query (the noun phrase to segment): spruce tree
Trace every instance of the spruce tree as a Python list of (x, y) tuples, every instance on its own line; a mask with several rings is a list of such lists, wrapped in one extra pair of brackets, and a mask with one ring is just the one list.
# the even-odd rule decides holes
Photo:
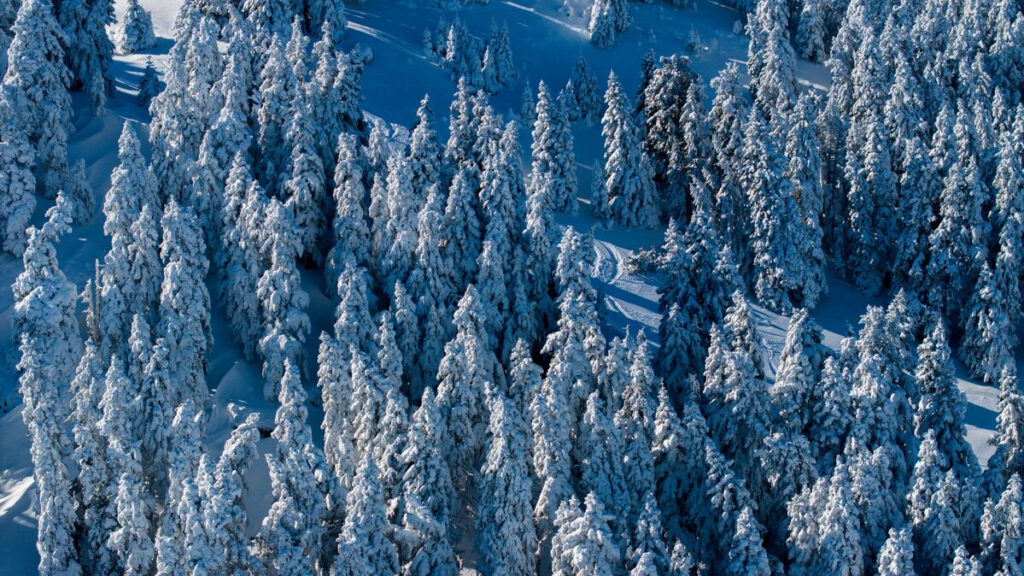
[(602, 120), (602, 134), (605, 140), (604, 150), (606, 186), (612, 218), (620, 225), (628, 226), (653, 227), (658, 223), (659, 209), (655, 192), (649, 160), (642, 150), (636, 127), (628, 112), (630, 105), (615, 75), (611, 73), (605, 95), (606, 110)]
[(151, 14), (142, 7), (138, 0), (129, 0), (127, 7), (118, 27), (117, 36), (117, 49), (124, 54), (131, 54), (152, 48), (156, 45), (156, 39), (154, 35)]

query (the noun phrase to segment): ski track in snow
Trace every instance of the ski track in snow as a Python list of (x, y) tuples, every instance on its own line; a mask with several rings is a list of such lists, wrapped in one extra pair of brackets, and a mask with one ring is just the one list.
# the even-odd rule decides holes
[[(602, 86), (610, 70), (617, 70), (626, 93), (633, 97), (640, 59), (649, 48), (661, 55), (683, 50), (691, 30), (699, 34), (703, 47), (688, 57), (706, 83), (728, 62), (746, 63), (746, 38), (731, 33), (739, 14), (722, 4), (700, 0), (698, 9), (685, 11), (658, 4), (633, 3), (634, 26), (619, 37), (614, 49), (598, 49), (588, 42), (581, 17), (563, 17), (560, 0), (503, 0), (484, 6), (468, 6), (457, 14), (473, 36), (485, 36), (491, 19), (508, 22), (519, 79), (491, 100), (496, 111), (515, 118), (525, 83), (543, 80), (556, 92), (569, 76), (577, 56), (584, 56)], [(344, 48), (360, 44), (373, 50), (374, 58), (363, 75), (364, 109), (392, 123), (410, 126), (422, 94), (431, 93), (438, 129), (445, 138), (448, 104), (456, 86), (446, 71), (422, 54), (422, 31), (435, 28), (442, 15), (450, 22), (454, 14), (392, 0), (367, 0), (348, 9), (349, 26)], [(11, 411), (0, 415), (0, 558), (0, 576), (28, 576), (36, 573), (34, 491), (25, 427), (17, 406), (17, 351), (10, 328), (13, 302), (9, 289), (0, 292), (0, 407)], [(658, 287), (654, 279), (629, 273), (625, 262), (634, 251), (661, 244), (664, 231), (597, 227), (585, 202), (576, 216), (558, 215), (558, 223), (594, 232), (598, 266), (593, 285), (607, 298), (606, 331), (611, 335), (644, 331), (651, 344), (658, 345)], [(138, 122), (145, 152), (147, 114), (133, 103), (138, 81), (149, 56), (159, 71), (165, 70), (173, 23), (181, 0), (141, 0), (152, 15), (159, 46), (146, 54), (116, 55), (113, 67), (118, 95), (108, 102), (108, 116), (81, 124), (69, 140), (70, 159), (86, 158), (88, 179), (101, 203), (116, 161), (117, 139), (124, 121)], [(276, 402), (263, 400), (259, 366), (240, 358), (239, 347), (231, 341), (224, 311), (217, 305), (212, 312), (216, 344), (209, 357), (209, 385), (215, 391), (205, 447), (216, 457), (232, 427), (253, 412), (261, 414), (260, 429), (272, 428)], [(885, 304), (882, 300), (863, 297), (829, 275), (830, 293), (811, 315), (824, 331), (825, 343), (834, 348), (869, 305)], [(969, 440), (983, 466), (993, 450), (987, 443), (994, 429), (998, 389), (967, 379), (963, 367), (957, 364), (959, 384), (969, 403), (966, 418)], [(81, 287), (92, 274), (93, 260), (102, 259), (109, 241), (102, 235), (102, 216), (97, 216), (90, 224), (76, 228), (60, 243), (59, 256), (68, 278)], [(303, 273), (303, 286), (310, 294), (310, 317), (314, 326), (307, 343), (311, 359), (316, 357), (317, 334), (332, 324), (335, 303), (324, 291), (320, 273)], [(247, 507), (250, 533), (255, 533), (272, 500), (265, 460), (257, 458), (248, 479)], [(601, 154), (600, 126), (581, 124), (573, 126), (581, 192), (589, 190), (590, 163)], [(753, 305), (757, 325), (764, 337), (766, 362), (774, 371), (789, 319)], [(820, 65), (797, 61), (799, 84), (810, 89), (826, 90), (830, 82), (827, 70)], [(0, 254), (0, 276), (8, 286), (21, 270), (20, 260)], [(320, 441), (318, 395), (314, 389), (309, 419), (315, 440)], [(528, 170), (529, 127), (520, 127), (525, 163)], [(264, 437), (258, 445), (262, 455), (273, 450), (273, 440)], [(39, 224), (49, 203), (42, 200), (32, 223)], [(123, 13), (128, 0), (115, 0), (116, 15)], [(460, 550), (469, 565), (474, 564), (472, 551)], [(75, 108), (84, 107), (84, 97), (75, 94)]]

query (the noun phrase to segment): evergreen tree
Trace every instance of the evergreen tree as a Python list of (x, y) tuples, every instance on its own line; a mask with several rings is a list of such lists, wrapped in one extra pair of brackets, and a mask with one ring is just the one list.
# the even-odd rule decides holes
[(247, 520), (244, 498), (248, 490), (247, 475), (255, 460), (259, 435), (257, 414), (251, 414), (243, 423), (233, 430), (215, 467), (210, 500), (204, 510), (203, 518), (205, 530), (210, 536), (213, 562), (208, 569), (210, 573), (232, 574), (238, 576), (246, 573), (254, 563), (248, 547)]
[[(71, 120), (71, 103), (68, 91), (72, 79), (65, 62), (66, 53), (62, 46), (66, 36), (57, 23), (51, 3), (47, 0), (22, 1), (11, 32), (13, 37), (8, 49), (7, 68), (0, 87), (0, 99), (6, 101), (5, 108), (11, 115), (7, 117), (15, 130), (23, 134), (35, 149), (34, 173), (41, 178), (42, 190), (47, 197), (54, 198), (66, 183), (68, 174), (67, 147), (67, 130)], [(26, 182), (17, 170), (12, 170), (10, 179), (15, 186), (20, 182)], [(25, 154), (16, 136), (11, 141), (19, 154)]]
[(651, 176), (651, 166), (641, 147), (636, 128), (628, 112), (630, 104), (613, 72), (609, 78), (605, 99), (607, 108), (602, 121), (602, 134), (605, 140), (605, 173), (607, 177), (606, 188), (613, 220), (624, 226), (654, 227), (658, 221), (659, 209)]
[(285, 127), (285, 141), (291, 151), (289, 178), (284, 182), (282, 195), (285, 205), (291, 212), (301, 248), (298, 255), (316, 260), (320, 260), (319, 243), (325, 229), (325, 207), (328, 203), (324, 167), (319, 156), (314, 138), (315, 130), (312, 119), (310, 98), (305, 88), (296, 90), (292, 98), (289, 119)]
[(994, 381), (1002, 368), (1013, 362), (1013, 351), (1016, 347), (1017, 340), (1011, 320), (1010, 305), (996, 284), (989, 264), (984, 262), (973, 292), (969, 298), (963, 311), (965, 324), (961, 355), (972, 373), (988, 381)]
[(546, 191), (550, 208), (555, 211), (573, 211), (575, 206), (577, 182), (573, 138), (570, 125), (565, 112), (556, 100), (551, 97), (545, 84), (541, 82), (539, 86), (532, 136), (532, 163), (530, 175), (531, 194), (543, 187)]
[(346, 502), (346, 520), (339, 539), (337, 560), (331, 572), (334, 576), (369, 576), (379, 574), (398, 574), (400, 569), (397, 553), (391, 539), (392, 528), (388, 521), (384, 498), (376, 466), (368, 454), (360, 466)]
[(303, 247), (290, 210), (287, 206), (273, 199), (269, 208), (265, 225), (272, 233), (272, 243), (269, 267), (264, 271), (257, 284), (257, 296), (261, 304), (263, 321), (263, 331), (258, 346), (264, 361), (263, 375), (265, 381), (264, 396), (271, 398), (278, 393), (275, 386), (283, 375), (279, 370), (286, 358), (297, 368), (304, 364), (303, 344), (310, 330), (310, 322), (306, 310), (309, 300), (308, 295), (302, 288), (296, 263), (296, 259)]
[(771, 573), (767, 556), (761, 543), (761, 538), (751, 507), (745, 507), (740, 513), (736, 522), (736, 530), (729, 556), (729, 563), (725, 572), (730, 576), (750, 575), (766, 576)]
[(148, 109), (153, 99), (159, 94), (163, 87), (151, 58), (147, 58), (146, 65), (139, 82), (138, 93), (136, 99), (137, 104), (144, 109)]
[(321, 452), (313, 444), (307, 420), (306, 396), (297, 368), (286, 358), (278, 388), (280, 405), (275, 415), (275, 427), (272, 435), (277, 442), (276, 453), (266, 455), (274, 499), (257, 539), (257, 549), (268, 566), (282, 573), (312, 573), (321, 562), (326, 521), (342, 505), (338, 499), (338, 489)]
[(525, 424), (517, 406), (500, 392), (492, 389), (489, 400), (490, 419), (489, 428), (491, 439), (478, 490), (480, 506), (477, 516), (478, 546), (482, 555), (480, 568), (483, 573), (526, 575), (535, 573), (535, 558), (536, 540), (532, 515), (531, 492), (526, 459), (528, 439), (525, 435)]
[(401, 484), (400, 509), (398, 515), (402, 527), (396, 534), (396, 542), (403, 567), (403, 574), (422, 576), (429, 574), (451, 576), (456, 573), (454, 552), (446, 539), (454, 494), (451, 477), (441, 447), (444, 424), (436, 403), (433, 388), (427, 387), (423, 394), (419, 408), (414, 412), (408, 438), (401, 459), (406, 465)]
[(552, 573), (579, 576), (586, 574), (597, 576), (610, 576), (615, 573), (620, 562), (621, 553), (613, 538), (605, 519), (603, 506), (593, 494), (588, 494), (584, 502), (585, 510), (580, 512), (578, 502), (573, 496), (558, 508), (558, 531), (553, 540), (552, 547)]
[(131, 54), (152, 48), (156, 45), (156, 39), (154, 35), (151, 14), (142, 7), (138, 0), (130, 0), (119, 24), (116, 36), (118, 50), (124, 54)]
[[(34, 171), (36, 151), (29, 141), (27, 133), (12, 122), (5, 122), (0, 130), (0, 160), (3, 167), (0, 171), (0, 200), (6, 208), (4, 214), (0, 218), (3, 227), (2, 248), (14, 256), (21, 256), (25, 250), (26, 232), (36, 204), (35, 194), (36, 186)], [(0, 95), (0, 113), (7, 118), (14, 118), (18, 107), (14, 99)]]
[(596, 121), (601, 112), (602, 101), (597, 78), (590, 70), (586, 61), (581, 55), (574, 64), (572, 79), (577, 107), (582, 118), (590, 122)]
[(910, 531), (905, 528), (899, 530), (889, 529), (889, 537), (881, 551), (878, 560), (878, 572), (880, 576), (914, 576), (914, 551)]
[(336, 287), (338, 277), (350, 259), (356, 264), (364, 267), (370, 265), (370, 235), (364, 203), (367, 193), (364, 184), (364, 160), (358, 140), (352, 135), (343, 133), (338, 136), (337, 157), (334, 176), (334, 201), (336, 212), (333, 219), (333, 245), (328, 254), (326, 268), (327, 286)]
[(66, 441), (64, 425), (68, 416), (68, 390), (75, 375), (75, 359), (80, 355), (81, 343), (74, 315), (76, 290), (57, 265), (56, 245), (61, 235), (70, 231), (71, 206), (60, 194), (56, 206), (48, 211), (46, 223), (39, 229), (30, 228), (23, 258), (24, 270), (12, 285), (15, 301), (13, 319), (15, 335), (21, 354), (17, 367), (20, 373), (20, 390), (23, 401), (22, 416), (27, 428), (31, 445), (33, 476), (38, 496), (38, 532), (36, 546), (40, 556), (39, 573), (49, 575), (68, 574), (74, 576), (81, 574), (81, 567), (74, 553), (74, 534), (75, 512), (66, 468), (59, 451)]
[(206, 368), (206, 353), (213, 345), (210, 323), (210, 301), (205, 282), (208, 266), (203, 238), (196, 216), (172, 200), (168, 204), (161, 220), (163, 232), (160, 254), (164, 267), (163, 281), (159, 300), (160, 322), (157, 331), (166, 339), (169, 350), (169, 365), (176, 367), (171, 407), (178, 404), (180, 399), (191, 398), (197, 406), (204, 406), (207, 401)]
[(244, 355), (250, 359), (255, 355), (262, 330), (261, 305), (257, 298), (258, 285), (261, 269), (259, 248), (250, 223), (242, 215), (243, 206), (250, 192), (255, 196), (262, 195), (259, 185), (252, 177), (249, 166), (242, 154), (238, 153), (235, 157), (225, 187), (222, 230), (222, 244), (226, 253), (224, 265), (221, 297), (225, 303), (225, 309), (231, 311), (230, 318), (232, 332), (236, 341), (242, 344)]

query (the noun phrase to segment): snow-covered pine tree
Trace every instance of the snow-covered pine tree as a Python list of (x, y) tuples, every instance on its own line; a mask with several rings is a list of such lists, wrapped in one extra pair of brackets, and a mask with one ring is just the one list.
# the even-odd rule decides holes
[[(54, 198), (66, 183), (68, 174), (67, 147), (67, 131), (71, 121), (71, 103), (68, 91), (72, 79), (65, 62), (65, 52), (62, 46), (65, 36), (54, 15), (53, 7), (49, 0), (27, 0), (21, 3), (16, 20), (11, 30), (13, 37), (8, 52), (8, 65), (0, 87), (0, 98), (7, 101), (9, 120), (18, 131), (25, 135), (35, 150), (34, 172), (40, 178), (43, 192), (48, 198)], [(24, 181), (22, 176), (13, 181)]]
[(159, 94), (163, 87), (151, 58), (147, 57), (146, 65), (139, 82), (138, 93), (136, 99), (137, 104), (144, 109), (148, 109), (153, 99)]
[(346, 501), (346, 519), (338, 540), (337, 559), (331, 573), (337, 576), (370, 576), (380, 574), (399, 574), (400, 567), (396, 549), (391, 539), (393, 529), (388, 520), (385, 500), (376, 465), (368, 453), (361, 463)]
[(144, 481), (138, 434), (134, 428), (138, 423), (139, 401), (133, 392), (138, 384), (130, 382), (124, 374), (122, 362), (115, 357), (111, 361), (106, 377), (106, 386), (101, 403), (103, 414), (101, 428), (108, 441), (108, 455), (117, 480), (113, 506), (116, 511), (116, 529), (110, 534), (106, 543), (117, 558), (116, 563), (119, 572), (129, 576), (143, 576), (150, 573), (155, 559), (154, 543), (150, 530), (150, 506), (144, 498)]
[[(6, 208), (0, 218), (2, 226), (2, 249), (15, 256), (21, 256), (25, 250), (27, 229), (36, 205), (36, 182), (34, 171), (36, 151), (28, 139), (28, 134), (13, 122), (4, 122), (0, 128), (0, 195), (0, 200)], [(7, 118), (14, 118), (19, 108), (14, 99), (0, 95), (0, 114)]]
[(615, 14), (612, 8), (612, 0), (596, 0), (591, 4), (590, 11), (590, 18), (588, 26), (588, 30), (590, 34), (590, 41), (597, 46), (601, 48), (609, 48), (614, 44), (616, 32)]
[(70, 231), (71, 206), (61, 193), (55, 207), (47, 211), (47, 220), (40, 229), (30, 228), (23, 258), (24, 270), (11, 285), (15, 301), (13, 316), (15, 335), (21, 354), (17, 367), (20, 373), (20, 390), (23, 401), (22, 416), (28, 430), (31, 446), (33, 473), (38, 499), (38, 524), (37, 547), (40, 556), (39, 573), (47, 575), (67, 574), (76, 576), (82, 573), (74, 548), (75, 514), (67, 470), (59, 453), (66, 440), (64, 429), (69, 413), (69, 389), (75, 374), (76, 357), (80, 356), (82, 347), (74, 312), (77, 296), (75, 286), (66, 279), (56, 260), (56, 246), (61, 235)]
[(573, 449), (573, 461), (582, 470), (580, 488), (594, 495), (608, 507), (612, 529), (618, 540), (624, 544), (632, 537), (629, 521), (632, 491), (625, 475), (625, 467), (622, 456), (624, 447), (622, 434), (612, 420), (606, 403), (596, 389), (586, 400), (585, 409), (578, 426), (579, 430)]
[(478, 215), (480, 210), (479, 199), (476, 188), (480, 175), (474, 163), (468, 161), (455, 175), (449, 191), (447, 204), (444, 211), (444, 226), (441, 233), (448, 240), (445, 246), (446, 256), (450, 262), (450, 274), (456, 291), (463, 290), (467, 282), (475, 277), (477, 273), (476, 260), (481, 251), (483, 229)]
[(409, 160), (404, 153), (395, 153), (388, 158), (387, 185), (388, 220), (386, 225), (384, 244), (387, 248), (380, 270), (386, 291), (391, 292), (396, 282), (406, 282), (413, 266), (417, 242), (417, 223), (419, 202), (412, 184), (413, 175)]
[(150, 13), (144, 9), (138, 0), (129, 0), (123, 16), (119, 23), (116, 35), (118, 50), (124, 54), (132, 54), (152, 48), (156, 45), (156, 39), (153, 31), (152, 18)]
[(581, 117), (589, 122), (597, 121), (601, 113), (602, 100), (597, 77), (591, 72), (585, 59), (581, 55), (577, 60), (573, 68), (572, 81), (574, 89), (577, 107), (580, 112)]
[[(747, 162), (747, 170), (742, 182), (751, 208), (752, 234), (749, 244), (753, 263), (754, 289), (759, 301), (768, 308), (783, 313), (790, 311), (795, 301), (804, 299), (794, 297), (800, 288), (803, 277), (813, 275), (789, 268), (807, 263), (798, 229), (786, 224), (800, 220), (801, 216), (794, 197), (794, 183), (783, 176), (784, 167), (780, 165), (779, 144), (758, 107), (753, 107), (747, 124), (744, 155)], [(813, 296), (815, 288), (809, 289)]]
[(284, 153), (288, 148), (285, 144), (285, 125), (290, 117), (289, 108), (297, 83), (286, 57), (282, 37), (274, 35), (267, 50), (266, 62), (260, 71), (259, 96), (260, 105), (256, 114), (259, 127), (256, 170), (257, 177), (269, 190), (277, 191), (280, 175), (286, 173), (288, 163)]
[(311, 431), (307, 422), (306, 394), (302, 386), (298, 369), (285, 357), (281, 380), (277, 385), (280, 405), (275, 415), (275, 426), (272, 436), (277, 442), (277, 451), (266, 456), (269, 469), (274, 499), (257, 538), (256, 548), (263, 562), (282, 573), (313, 573), (324, 564), (325, 544), (323, 540), (329, 519), (340, 514), (340, 489), (325, 460), (323, 454), (312, 442)]
[(725, 571), (728, 576), (768, 576), (771, 572), (767, 555), (762, 544), (762, 538), (751, 508), (747, 506), (742, 509), (736, 521), (736, 529), (729, 555), (729, 563)]
[(974, 481), (980, 474), (976, 457), (967, 441), (964, 420), (966, 407), (965, 399), (956, 382), (945, 326), (940, 318), (931, 328), (917, 352), (918, 362), (915, 377), (920, 394), (920, 398), (915, 414), (915, 434), (920, 438), (929, 430), (935, 430), (937, 447), (948, 467), (954, 470), (961, 481)]
[(990, 382), (995, 380), (1002, 369), (1014, 361), (1013, 357), (1017, 342), (1010, 309), (1012, 305), (1001, 292), (989, 265), (986, 261), (982, 266), (975, 286), (962, 312), (964, 319), (964, 334), (960, 354), (972, 373)]
[(160, 256), (164, 266), (163, 279), (159, 301), (160, 322), (157, 331), (165, 338), (170, 349), (169, 365), (176, 368), (173, 398), (179, 399), (170, 405), (180, 404), (180, 399), (191, 398), (197, 406), (204, 406), (208, 400), (206, 378), (206, 354), (213, 344), (210, 320), (210, 299), (205, 282), (208, 266), (201, 228), (195, 215), (172, 199), (168, 203), (162, 218), (163, 237), (160, 248)]
[(879, 555), (877, 564), (879, 576), (911, 576), (915, 575), (914, 566), (914, 550), (910, 531), (906, 528), (899, 529), (891, 528), (889, 532), (889, 536)]
[(470, 284), (460, 301), (452, 319), (457, 335), (445, 345), (445, 354), (440, 363), (437, 375), (438, 388), (437, 402), (445, 418), (448, 431), (444, 449), (457, 489), (465, 489), (482, 453), (485, 441), (486, 413), (482, 395), (488, 383), (504, 390), (504, 376), (500, 365), (488, 345), (485, 324), (485, 314), (479, 294), (474, 285)]
[(232, 333), (236, 341), (242, 345), (244, 355), (250, 359), (254, 357), (262, 330), (261, 307), (256, 297), (259, 278), (262, 272), (258, 245), (247, 220), (242, 217), (242, 210), (250, 189), (260, 185), (252, 177), (248, 161), (239, 152), (234, 159), (225, 185), (224, 204), (220, 211), (223, 216), (221, 246), (225, 256), (222, 270), (221, 297), (225, 303), (225, 309), (231, 311), (230, 318)]
[(318, 153), (311, 109), (312, 103), (306, 87), (296, 89), (292, 97), (288, 121), (285, 127), (285, 141), (291, 151), (289, 177), (283, 184), (281, 196), (292, 215), (300, 244), (299, 256), (317, 261), (322, 259), (319, 246), (326, 225), (325, 208), (328, 204), (324, 167)]
[(404, 574), (437, 574), (441, 576), (452, 576), (456, 573), (454, 553), (448, 541), (448, 528), (454, 496), (451, 478), (441, 447), (444, 425), (436, 403), (433, 388), (427, 387), (422, 396), (420, 407), (414, 412), (408, 438), (401, 459), (406, 466), (402, 480), (398, 516), (401, 528), (396, 532), (395, 538)]
[(580, 511), (578, 502), (574, 496), (563, 502), (558, 511), (558, 531), (553, 539), (551, 553), (552, 573), (576, 576), (588, 575), (599, 576), (610, 576), (615, 574), (621, 564), (621, 553), (607, 524), (602, 503), (592, 493), (587, 495), (584, 504), (585, 510)]
[(620, 225), (627, 226), (654, 227), (658, 223), (659, 209), (650, 163), (642, 148), (637, 129), (629, 112), (629, 101), (613, 71), (609, 77), (605, 98), (606, 110), (602, 120), (602, 134), (605, 140), (604, 149), (606, 186), (612, 218)]
[(232, 431), (215, 466), (210, 500), (204, 510), (204, 527), (209, 536), (213, 562), (208, 569), (210, 573), (240, 576), (249, 570), (254, 562), (248, 547), (247, 522), (247, 513), (244, 499), (248, 490), (247, 476), (256, 458), (259, 435), (257, 414), (251, 414), (246, 420)]
[(69, 87), (75, 90), (84, 90), (91, 100), (94, 114), (98, 116), (104, 116), (106, 97), (114, 93), (113, 75), (111, 71), (113, 44), (107, 33), (107, 27), (115, 23), (113, 2), (101, 0), (64, 0), (55, 10), (64, 32), (65, 60), (72, 77)]
[(525, 436), (526, 428), (520, 408), (499, 390), (492, 390), (488, 393), (490, 442), (478, 489), (480, 503), (477, 518), (477, 546), (481, 553), (480, 568), (482, 572), (525, 576), (535, 572), (536, 537), (532, 515), (531, 490), (527, 461), (527, 449), (530, 439)]
[(555, 98), (550, 97), (546, 84), (542, 81), (539, 85), (531, 145), (532, 161), (530, 176), (531, 195), (542, 186), (546, 188), (550, 209), (556, 211), (573, 211), (575, 206), (577, 182), (573, 138), (568, 118)]
[(795, 42), (800, 56), (806, 60), (820, 62), (824, 61), (827, 57), (826, 44), (827, 36), (825, 11), (827, 7), (826, 3), (820, 0), (811, 0), (804, 2), (800, 11)]
[(309, 300), (308, 294), (302, 289), (296, 260), (303, 248), (296, 224), (288, 206), (273, 198), (268, 208), (265, 225), (271, 233), (272, 241), (269, 266), (258, 279), (256, 293), (262, 309), (263, 326), (262, 335), (259, 341), (259, 349), (264, 361), (264, 396), (271, 399), (279, 393), (276, 387), (283, 374), (280, 370), (286, 358), (297, 369), (303, 365), (304, 357), (303, 344), (310, 330), (310, 321), (306, 311)]

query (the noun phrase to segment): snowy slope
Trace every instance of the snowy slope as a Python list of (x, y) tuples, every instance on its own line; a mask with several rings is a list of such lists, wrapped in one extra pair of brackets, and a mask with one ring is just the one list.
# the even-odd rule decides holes
[[(491, 20), (507, 21), (520, 79), (492, 99), (495, 110), (511, 118), (520, 108), (524, 82), (546, 81), (555, 91), (566, 83), (576, 58), (582, 54), (602, 82), (610, 70), (617, 70), (628, 95), (634, 94), (641, 57), (651, 48), (659, 55), (685, 51), (693, 29), (699, 36), (704, 48), (688, 55), (706, 82), (728, 62), (746, 60), (746, 39), (731, 32), (739, 14), (725, 6), (701, 0), (696, 11), (683, 11), (659, 4), (633, 4), (634, 26), (620, 37), (612, 50), (598, 49), (589, 43), (581, 20), (560, 15), (556, 0), (493, 0), (489, 6), (471, 6), (458, 14), (473, 35), (486, 36)], [(362, 79), (366, 110), (390, 122), (410, 126), (420, 97), (429, 92), (442, 130), (454, 83), (446, 71), (422, 54), (423, 29), (434, 30), (442, 14), (434, 9), (382, 0), (368, 0), (350, 7), (346, 47), (362, 44), (375, 54)], [(16, 353), (9, 328), (12, 302), (9, 289), (0, 292), (0, 406), (6, 401), (6, 414), (0, 414), (0, 559), (0, 576), (34, 574), (38, 559), (34, 553), (35, 521), (30, 503), (34, 496), (25, 430), (18, 410), (10, 411), (16, 401)], [(596, 228), (599, 271), (595, 282), (609, 300), (609, 331), (644, 330), (656, 344), (658, 320), (656, 285), (651, 279), (630, 274), (625, 262), (635, 250), (661, 244), (663, 232)], [(214, 307), (215, 346), (210, 357), (209, 385), (217, 390), (208, 433), (208, 449), (217, 453), (233, 425), (253, 411), (262, 415), (261, 428), (271, 428), (274, 406), (262, 399), (259, 366), (241, 360), (239, 348), (231, 340), (223, 310)], [(116, 162), (116, 143), (123, 121), (145, 123), (148, 115), (134, 103), (133, 95), (147, 55), (116, 56), (118, 97), (110, 100), (106, 117), (79, 124), (69, 146), (73, 159), (86, 158), (88, 178), (100, 199), (109, 185), (109, 175)], [(826, 342), (834, 347), (869, 304), (883, 304), (881, 300), (868, 300), (830, 277), (830, 292), (812, 316), (826, 331)], [(69, 278), (81, 287), (92, 274), (94, 262), (108, 249), (99, 216), (92, 223), (76, 228), (60, 246), (60, 260)], [(962, 379), (960, 384), (969, 401), (969, 438), (983, 464), (992, 450), (985, 444), (995, 426), (996, 389)], [(574, 131), (581, 192), (590, 189), (590, 166), (601, 153), (600, 128), (578, 124)], [(153, 14), (155, 31), (162, 39), (151, 55), (159, 69), (164, 65), (178, 0), (141, 0)], [(311, 295), (310, 314), (315, 334), (332, 322), (333, 304), (322, 292), (322, 281), (317, 274), (306, 274), (304, 285)], [(250, 480), (250, 529), (256, 529), (271, 500), (264, 462), (258, 462)], [(778, 358), (788, 319), (755, 307), (770, 358)], [(826, 88), (829, 76), (821, 66), (800, 62), (797, 71), (803, 86)], [(0, 259), (0, 281), (9, 286), (21, 268), (20, 262), (4, 254)], [(578, 215), (559, 217), (559, 223), (585, 229), (595, 225), (584, 202)], [(521, 129), (524, 150), (529, 150), (529, 130)], [(318, 414), (314, 408), (311, 423), (318, 434)], [(261, 450), (271, 449), (272, 441), (262, 440)], [(310, 339), (310, 350), (315, 358), (316, 337)], [(118, 15), (126, 2), (118, 0)], [(46, 206), (39, 208), (37, 222)]]

